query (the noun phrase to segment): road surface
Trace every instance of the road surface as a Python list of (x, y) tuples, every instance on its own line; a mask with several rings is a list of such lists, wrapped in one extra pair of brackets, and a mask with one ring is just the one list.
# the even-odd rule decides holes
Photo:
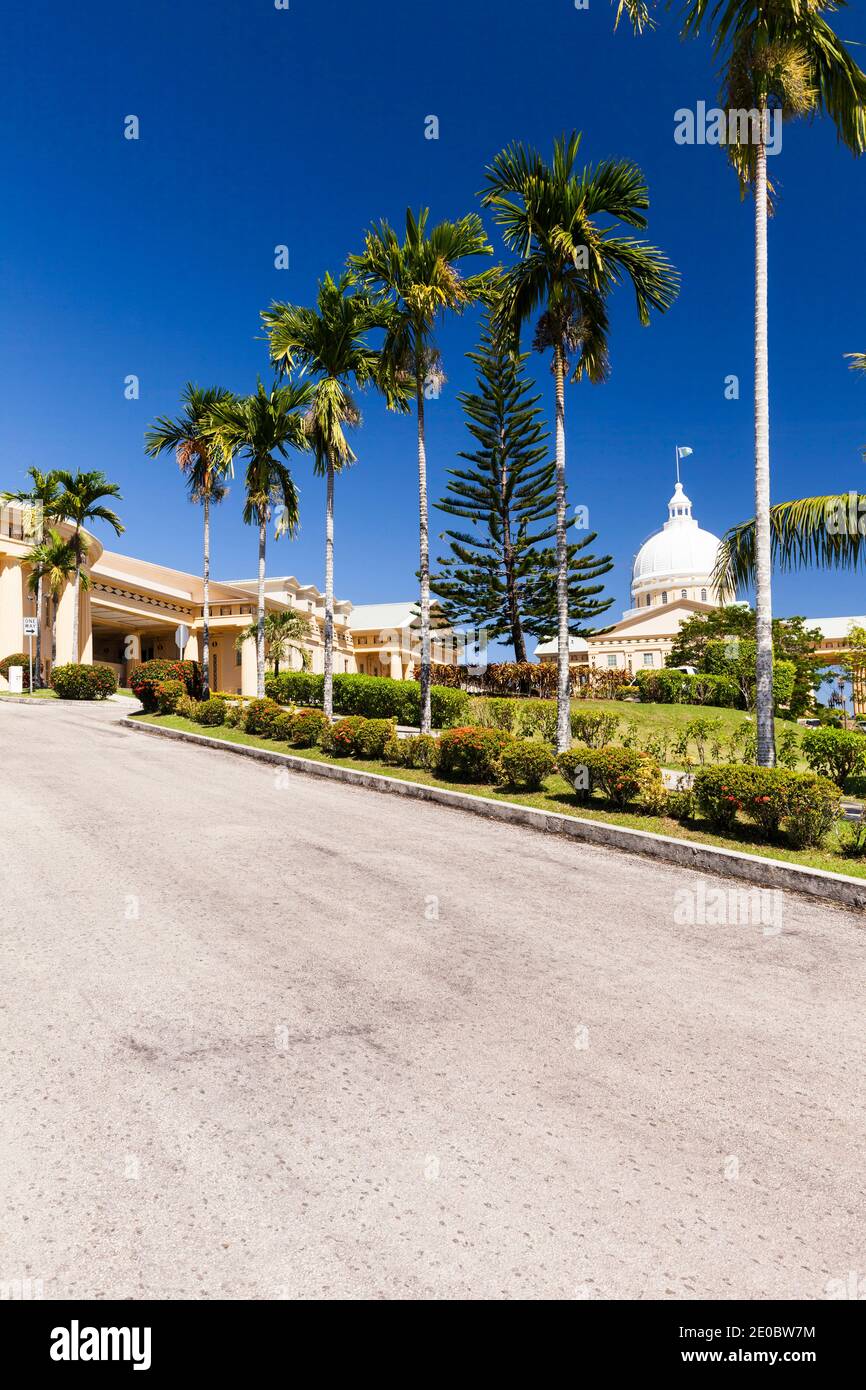
[(426, 805), (298, 776), (224, 754), (134, 734), (117, 726), (121, 708), (0, 705), (3, 1102), (0, 1282), (29, 1281), (48, 1298), (820, 1298), (866, 1273), (863, 1152), (866, 1109), (866, 936), (863, 916), (785, 895), (778, 926), (683, 924), (683, 905), (725, 881)]

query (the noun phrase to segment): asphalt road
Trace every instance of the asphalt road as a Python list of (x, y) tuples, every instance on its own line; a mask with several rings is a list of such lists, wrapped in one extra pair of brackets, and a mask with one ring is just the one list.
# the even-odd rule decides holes
[(688, 905), (723, 881), (401, 799), (290, 775), (224, 754), (143, 737), (117, 727), (118, 708), (0, 705), (0, 839), (2, 854), (2, 1177), (0, 1281), (37, 1280), (45, 1298), (577, 1298), (826, 1297), (841, 1281), (866, 1277), (863, 1150), (866, 1109), (866, 936), (863, 917), (785, 895), (775, 925), (688, 925)]

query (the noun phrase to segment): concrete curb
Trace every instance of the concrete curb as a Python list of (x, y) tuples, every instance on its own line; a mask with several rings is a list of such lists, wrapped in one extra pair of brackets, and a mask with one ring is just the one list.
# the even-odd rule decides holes
[(125, 716), (119, 722), (125, 727), (159, 737), (168, 738), (245, 756), (306, 774), (463, 810), (472, 814), (549, 833), (564, 835), (585, 842), (641, 855), (695, 870), (741, 879), (759, 886), (797, 892), (855, 909), (866, 910), (866, 882), (832, 872), (749, 855), (719, 847), (702, 845), (668, 836), (552, 812), (375, 774), (347, 766), (321, 763), (286, 754), (149, 724)]

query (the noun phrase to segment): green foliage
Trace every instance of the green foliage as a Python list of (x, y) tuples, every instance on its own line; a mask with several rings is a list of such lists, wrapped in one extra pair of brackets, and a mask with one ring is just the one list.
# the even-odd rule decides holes
[(490, 663), (479, 672), (470, 673), (468, 666), (456, 664), (431, 664), (432, 679), (442, 687), (462, 689), (471, 681), (472, 688), (490, 696), (527, 696), (555, 700), (557, 688), (557, 671), (555, 663), (527, 662)]
[(611, 745), (593, 748), (586, 745), (579, 745), (568, 752), (558, 754), (556, 760), (557, 769), (583, 799), (587, 799), (593, 790), (599, 789), (615, 807), (619, 808), (650, 794), (661, 781), (659, 764), (648, 754), (639, 750)]
[(145, 712), (154, 712), (157, 708), (157, 686), (166, 680), (178, 680), (182, 682), (188, 695), (197, 699), (201, 693), (201, 673), (198, 663), (193, 661), (156, 659), (142, 664), (135, 669), (130, 678), (130, 687), (133, 693), (141, 702)]
[(751, 765), (734, 764), (725, 766), (701, 768), (695, 775), (693, 794), (699, 810), (714, 828), (730, 833), (740, 812), (755, 824), (765, 838), (776, 838), (783, 826), (790, 842), (798, 848), (819, 846), (840, 815), (840, 798), (838, 790), (829, 780), (811, 773), (798, 773), (782, 768), (768, 768)]
[(354, 757), (370, 760), (381, 760), (386, 747), (394, 734), (394, 723), (385, 719), (369, 719), (360, 715), (351, 715), (340, 720), (321, 733), (321, 748), (337, 757)]
[(392, 765), (418, 769), (434, 772), (438, 766), (439, 742), (434, 736), (421, 734), (401, 739), (394, 732), (386, 743), (383, 753), (384, 761)]
[(655, 670), (640, 670), (635, 677), (640, 700), (647, 703), (678, 704), (691, 704), (735, 708), (743, 703), (738, 684), (726, 674), (701, 673), (694, 675), (669, 669)]
[[(694, 665), (701, 672), (735, 675), (743, 704), (753, 704), (755, 615), (754, 610), (737, 604), (694, 615), (683, 622), (667, 659), (667, 666)], [(820, 681), (819, 666), (813, 651), (822, 639), (820, 629), (807, 629), (803, 617), (774, 620), (772, 625), (774, 650), (777, 660), (774, 666), (774, 700), (777, 708), (786, 706), (794, 718), (811, 706)], [(737, 662), (737, 650), (746, 657), (745, 663), (732, 670), (731, 661)], [(723, 703), (717, 700), (700, 701), (694, 703)], [(731, 660), (725, 661), (726, 651)]]
[(257, 698), (251, 700), (246, 704), (244, 714), (244, 727), (246, 732), (265, 738), (276, 738), (276, 721), (284, 712), (278, 703), (268, 698)]
[(866, 736), (857, 732), (825, 726), (817, 729), (808, 729), (803, 733), (801, 744), (803, 755), (809, 766), (817, 773), (830, 779), (843, 789), (849, 777), (859, 774), (866, 768)]
[(463, 726), (444, 731), (439, 742), (438, 772), (444, 779), (463, 780), (476, 783), (494, 782), (497, 778), (501, 755), (504, 749), (514, 737), (504, 730), (471, 726)]
[(330, 722), (322, 710), (311, 708), (306, 708), (284, 717), (289, 720), (287, 741), (296, 747), (312, 747), (319, 743), (325, 730)]
[[(395, 719), (399, 724), (416, 725), (420, 724), (420, 704), (419, 685), (413, 681), (397, 681), (389, 678), (356, 674), (338, 674), (333, 677), (334, 711), (342, 715), (360, 714), (370, 718)], [(286, 672), (266, 678), (266, 693), (282, 704), (300, 704), (321, 707), (324, 697), (324, 676), (301, 672)], [(432, 721), (435, 727), (447, 727), (458, 723), (468, 712), (468, 697), (462, 690), (445, 688), (434, 685), (431, 690)]]
[(175, 707), (174, 715), (196, 722), (196, 718), (198, 707), (200, 702), (195, 698), (187, 694), (183, 694), (179, 698)]
[(30, 681), (29, 666), (30, 659), (29, 654), (15, 653), (3, 658), (0, 662), (0, 673), (8, 682), (10, 666), (23, 667), (23, 689), (28, 690)]
[(155, 693), (158, 712), (162, 715), (172, 714), (176, 712), (178, 703), (185, 693), (185, 684), (179, 680), (170, 679), (159, 683), (156, 687)]
[(97, 664), (91, 665), (70, 663), (65, 665), (56, 666), (52, 669), (50, 683), (60, 699), (75, 700), (103, 700), (114, 694), (117, 689), (117, 679), (111, 667)]
[(226, 715), (226, 702), (220, 698), (213, 696), (198, 703), (195, 715), (195, 722), (206, 727), (216, 727), (224, 724)]
[(554, 756), (548, 745), (536, 740), (517, 739), (503, 747), (500, 758), (501, 778), (506, 785), (533, 791), (540, 789), (548, 776), (552, 773), (554, 766)]
[(571, 715), (571, 736), (590, 748), (601, 748), (610, 743), (622, 722), (616, 714), (602, 711), (590, 711), (572, 710)]

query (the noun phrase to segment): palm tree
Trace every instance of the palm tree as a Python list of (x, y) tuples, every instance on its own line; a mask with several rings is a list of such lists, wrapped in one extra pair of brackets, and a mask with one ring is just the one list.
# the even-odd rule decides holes
[[(308, 670), (310, 665), (310, 652), (301, 642), (310, 635), (310, 621), (306, 615), (296, 610), (289, 609), (267, 613), (265, 617), (264, 628), (267, 660), (273, 664), (274, 675), (279, 675), (280, 665), (287, 660), (291, 652), (298, 652), (303, 670)], [(258, 637), (258, 623), (254, 622), (236, 637), (235, 647), (240, 651), (245, 642)]]
[(408, 209), (403, 243), (385, 220), (368, 232), (363, 253), (348, 257), (350, 266), (387, 316), (382, 355), (381, 379), (387, 386), (389, 402), (398, 407), (407, 382), (413, 382), (416, 403), (418, 444), (421, 654), (420, 678), (421, 732), (431, 732), (430, 590), (425, 415), (425, 389), (437, 390), (444, 379), (440, 356), (433, 334), (437, 321), (449, 313), (460, 314), (488, 294), (496, 274), (489, 271), (463, 276), (458, 264), (471, 256), (493, 254), (479, 217), (473, 213), (455, 221), (442, 221), (427, 232), (429, 209), (423, 209), (417, 217)]
[(517, 350), (522, 326), (540, 311), (533, 342), (537, 351), (551, 351), (555, 387), (556, 455), (556, 532), (558, 639), (557, 749), (564, 752), (571, 745), (565, 420), (565, 380), (574, 360), (571, 380), (605, 381), (608, 370), (608, 324), (606, 299), (615, 285), (625, 279), (633, 284), (640, 323), (647, 325), (652, 307), (663, 313), (672, 304), (678, 289), (678, 274), (660, 251), (647, 243), (621, 234), (621, 225), (645, 229), (644, 210), (650, 205), (646, 181), (637, 166), (625, 160), (611, 160), (577, 171), (575, 166), (581, 137), (574, 133), (555, 142), (552, 163), (548, 165), (536, 151), (516, 143), (498, 154), (488, 169), (482, 203), (492, 208), (507, 247), (521, 258), (504, 272), (493, 315), (497, 335)]
[(258, 567), (258, 604), (256, 630), (257, 658), (257, 696), (264, 697), (265, 647), (265, 575), (267, 530), (271, 517), (275, 517), (275, 539), (285, 533), (295, 535), (299, 520), (297, 491), (289, 468), (285, 462), (289, 449), (303, 450), (308, 447), (301, 411), (310, 404), (312, 392), (309, 385), (272, 386), (268, 392), (260, 381), (256, 393), (240, 399), (231, 398), (217, 402), (213, 408), (209, 430), (229, 465), (240, 450), (246, 455), (244, 523), (257, 525), (259, 534)]
[(184, 411), (175, 419), (159, 416), (145, 435), (145, 453), (154, 458), (165, 452), (173, 451), (180, 469), (186, 480), (190, 501), (201, 504), (203, 509), (203, 587), (202, 678), (204, 699), (208, 697), (210, 661), (209, 643), (210, 509), (212, 504), (219, 504), (227, 494), (224, 479), (231, 470), (218, 445), (207, 432), (212, 412), (217, 403), (228, 399), (231, 394), (218, 388), (202, 389), (189, 382), (181, 394)]
[[(43, 473), (35, 467), (30, 467), (27, 471), (32, 483), (32, 488), (16, 492), (5, 492), (0, 495), (0, 502), (16, 502), (32, 508), (38, 517), (36, 546), (44, 540), (44, 520), (54, 516), (59, 492), (56, 472)], [(34, 596), (37, 615), (37, 621), (34, 683), (37, 689), (43, 687), (41, 639), (42, 621), (42, 581), (40, 575), (34, 587), (28, 582), (28, 587)]]
[[(753, 190), (755, 206), (755, 386), (754, 415), (756, 520), (754, 542), (757, 657), (756, 717), (759, 765), (774, 765), (775, 755), (772, 678), (773, 674), (771, 570), (772, 533), (770, 491), (767, 277), (767, 214), (772, 191), (767, 179), (767, 140), (771, 111), (787, 117), (818, 113), (831, 116), (839, 137), (856, 156), (866, 150), (866, 77), (823, 16), (844, 7), (846, 0), (719, 0), (715, 5), (703, 0), (664, 0), (664, 8), (681, 7), (681, 37), (696, 38), (710, 32), (722, 83), (722, 103), (730, 113), (755, 109), (758, 117), (749, 138), (741, 129), (727, 147), (743, 191)], [(618, 0), (617, 21), (625, 10), (637, 31), (651, 24), (648, 0)]]
[[(52, 600), (52, 646), (51, 659), (53, 667), (56, 659), (56, 625), (59, 600), (65, 586), (74, 579), (80, 566), (78, 549), (71, 540), (64, 539), (56, 529), (50, 527), (40, 541), (33, 546), (26, 558), (30, 567), (28, 586), (30, 593), (40, 598), (45, 587)], [(89, 577), (86, 572), (79, 575), (80, 587), (85, 590), (89, 588)]]
[(337, 281), (327, 274), (319, 287), (315, 309), (275, 302), (261, 315), (267, 328), (272, 361), (282, 371), (300, 369), (301, 374), (315, 377), (311, 402), (304, 424), (314, 452), (315, 472), (326, 477), (324, 676), (324, 711), (330, 718), (333, 713), (334, 570), (334, 475), (356, 460), (344, 430), (360, 424), (360, 412), (350, 387), (362, 388), (375, 381), (387, 388), (381, 377), (381, 355), (367, 344), (366, 336), (371, 329), (384, 326), (384, 316), (365, 294), (351, 293), (352, 277), (344, 273)]
[(56, 502), (56, 514), (74, 527), (71, 543), (75, 551), (74, 597), (72, 613), (72, 660), (77, 663), (80, 659), (79, 646), (79, 592), (90, 584), (82, 584), (82, 570), (89, 548), (89, 542), (82, 529), (86, 521), (100, 520), (112, 527), (116, 535), (120, 535), (125, 529), (115, 512), (103, 504), (104, 497), (122, 500), (118, 485), (110, 482), (101, 471), (78, 472), (74, 475), (67, 471), (57, 470), (56, 480), (64, 490)]

